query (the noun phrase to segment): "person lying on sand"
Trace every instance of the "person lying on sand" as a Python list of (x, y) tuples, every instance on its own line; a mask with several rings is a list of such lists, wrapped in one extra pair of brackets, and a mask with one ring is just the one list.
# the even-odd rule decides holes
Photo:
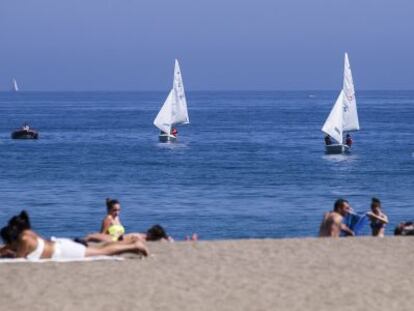
[(30, 260), (47, 259), (47, 258), (58, 259), (81, 259), (87, 257), (105, 255), (117, 255), (129, 252), (148, 256), (148, 249), (142, 241), (137, 239), (128, 243), (122, 242), (116, 242), (108, 243), (100, 247), (87, 247), (81, 244), (68, 239), (56, 239), (49, 241), (42, 238), (35, 232), (31, 228), (29, 216), (26, 211), (22, 211), (19, 215), (13, 217), (9, 220), (8, 225), (1, 229), (0, 234), (5, 244), (5, 248), (10, 256), (10, 252), (13, 252), (15, 258), (26, 258)]
[(371, 222), (370, 226), (372, 231), (372, 236), (379, 237), (384, 237), (385, 235), (385, 227), (387, 223), (388, 225), (388, 219), (387, 215), (382, 212), (381, 204), (380, 200), (376, 198), (372, 198), (371, 207), (371, 212), (368, 212), (367, 215), (370, 219)]
[(320, 227), (319, 233), (319, 237), (340, 237), (341, 232), (343, 232), (349, 236), (354, 236), (354, 232), (350, 229), (344, 224), (342, 223), (343, 219), (351, 210), (351, 208), (348, 201), (344, 199), (339, 199), (335, 202), (333, 211), (325, 213), (322, 221)]
[(398, 225), (395, 229), (394, 231), (394, 235), (399, 236), (399, 235), (404, 236), (414, 236), (414, 222), (408, 221), (410, 222), (403, 222)]

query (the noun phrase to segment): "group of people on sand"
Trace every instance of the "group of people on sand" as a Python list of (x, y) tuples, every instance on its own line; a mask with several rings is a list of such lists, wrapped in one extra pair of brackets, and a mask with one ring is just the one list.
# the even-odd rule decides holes
[[(1, 229), (0, 234), (4, 244), (0, 249), (0, 257), (19, 258), (25, 258), (30, 260), (49, 259), (81, 259), (86, 257), (99, 256), (108, 256), (119, 255), (125, 253), (134, 253), (147, 256), (149, 252), (145, 242), (150, 241), (174, 241), (166, 232), (162, 226), (158, 225), (153, 226), (145, 233), (126, 233), (125, 229), (121, 222), (120, 217), (121, 206), (118, 200), (112, 199), (106, 199), (107, 213), (102, 222), (101, 231), (97, 233), (90, 234), (83, 238), (67, 239), (69, 238), (52, 238), (49, 240), (43, 238), (33, 230), (28, 213), (24, 211), (10, 219), (7, 225)], [(193, 234), (190, 240), (197, 240), (197, 235)]]
[[(118, 255), (129, 252), (147, 256), (149, 253), (146, 242), (151, 241), (167, 241), (172, 242), (173, 240), (160, 225), (153, 226), (145, 233), (127, 233), (120, 219), (121, 206), (118, 200), (112, 199), (106, 199), (107, 213), (102, 222), (100, 232), (90, 234), (83, 238), (70, 239), (66, 238), (52, 238), (48, 240), (43, 238), (33, 230), (28, 213), (24, 211), (10, 219), (7, 225), (0, 230), (0, 234), (4, 244), (0, 249), (0, 257), (19, 258), (26, 258), (30, 260), (47, 259), (81, 259), (87, 257), (107, 255), (106, 256)], [(354, 236), (355, 232), (345, 224), (344, 219), (353, 211), (348, 201), (344, 199), (337, 199), (332, 211), (325, 213), (320, 226), (319, 237), (326, 237)], [(372, 198), (370, 211), (366, 215), (370, 221), (372, 236), (379, 237), (385, 237), (385, 227), (389, 222), (387, 215), (383, 212), (380, 200), (376, 198)], [(395, 235), (414, 235), (414, 222), (405, 222), (398, 225), (394, 232)], [(193, 234), (191, 238), (187, 236), (187, 240), (198, 240), (197, 234)]]
[[(319, 235), (321, 237), (331, 237), (350, 236), (354, 236), (355, 232), (344, 223), (344, 218), (350, 213), (354, 213), (348, 201), (344, 199), (339, 199), (335, 201), (333, 210), (324, 214), (324, 216), (320, 226)], [(379, 237), (385, 237), (385, 228), (389, 221), (387, 215), (382, 211), (381, 201), (377, 198), (372, 198), (370, 210), (365, 216), (369, 218), (372, 236)], [(410, 222), (405, 223), (400, 223), (397, 227), (394, 232), (395, 235), (414, 235), (414, 223)]]

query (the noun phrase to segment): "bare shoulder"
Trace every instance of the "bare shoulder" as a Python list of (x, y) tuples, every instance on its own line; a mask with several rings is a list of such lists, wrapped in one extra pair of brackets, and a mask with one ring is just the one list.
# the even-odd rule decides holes
[(325, 212), (323, 215), (323, 220), (327, 220), (330, 216), (331, 213), (329, 212)]
[(29, 245), (35, 245), (37, 244), (37, 240), (38, 236), (33, 231), (27, 230), (21, 234), (20, 239), (23, 242)]
[(107, 224), (108, 225), (112, 224), (112, 223), (114, 220), (112, 216), (110, 215), (106, 215), (104, 219), (103, 220), (103, 224)]
[(344, 217), (339, 214), (335, 212), (332, 212), (334, 213), (330, 213), (332, 214), (332, 218), (335, 222), (339, 223), (342, 222), (343, 218)]

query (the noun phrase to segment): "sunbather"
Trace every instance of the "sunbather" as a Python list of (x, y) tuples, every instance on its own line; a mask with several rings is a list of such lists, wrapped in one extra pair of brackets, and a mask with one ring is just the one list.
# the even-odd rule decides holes
[(136, 239), (129, 242), (116, 242), (108, 243), (100, 247), (94, 247), (86, 246), (69, 239), (54, 239), (50, 241), (42, 238), (35, 232), (31, 228), (29, 217), (27, 212), (23, 211), (18, 215), (13, 217), (9, 220), (8, 225), (2, 228), (0, 233), (5, 245), (1, 251), (9, 256), (12, 254), (17, 258), (26, 258), (32, 260), (45, 259), (49, 258), (56, 259), (80, 259), (86, 257), (105, 255), (116, 255), (128, 252), (138, 253), (144, 255), (148, 255), (148, 250), (144, 243), (140, 240)]

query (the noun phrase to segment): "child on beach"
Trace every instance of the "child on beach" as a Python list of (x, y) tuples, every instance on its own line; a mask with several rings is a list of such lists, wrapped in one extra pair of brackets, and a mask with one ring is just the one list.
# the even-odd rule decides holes
[(372, 232), (372, 236), (379, 237), (384, 237), (385, 235), (385, 227), (387, 223), (388, 225), (388, 219), (387, 215), (382, 212), (380, 199), (376, 198), (372, 198), (371, 207), (371, 212), (368, 212), (367, 215), (370, 219), (371, 223), (370, 225)]

